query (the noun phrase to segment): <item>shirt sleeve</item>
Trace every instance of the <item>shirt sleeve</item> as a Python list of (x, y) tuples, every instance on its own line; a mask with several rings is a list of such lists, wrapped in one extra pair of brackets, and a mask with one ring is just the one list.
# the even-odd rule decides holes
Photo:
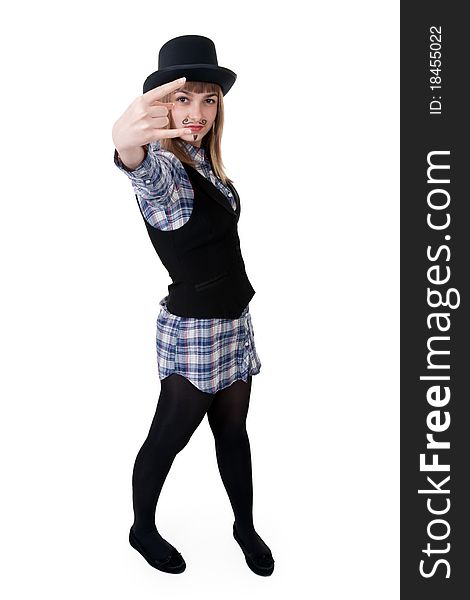
[(114, 163), (131, 181), (134, 191), (143, 201), (148, 202), (168, 203), (173, 196), (174, 188), (180, 185), (181, 174), (176, 157), (172, 160), (172, 153), (160, 151), (160, 144), (158, 141), (145, 147), (145, 157), (142, 163), (134, 170), (129, 170), (122, 162), (116, 148), (114, 154)]

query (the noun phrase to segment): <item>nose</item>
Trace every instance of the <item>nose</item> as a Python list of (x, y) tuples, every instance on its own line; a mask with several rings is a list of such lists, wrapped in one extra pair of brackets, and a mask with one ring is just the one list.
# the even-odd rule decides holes
[(199, 106), (193, 106), (189, 112), (188, 115), (189, 118), (193, 120), (200, 120), (202, 115), (202, 112)]

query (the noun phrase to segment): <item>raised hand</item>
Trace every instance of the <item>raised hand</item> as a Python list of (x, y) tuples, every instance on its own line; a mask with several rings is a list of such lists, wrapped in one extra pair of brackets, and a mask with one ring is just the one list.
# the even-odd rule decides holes
[(173, 102), (161, 102), (160, 99), (170, 93), (175, 91), (183, 86), (186, 78), (184, 77), (157, 87), (136, 98), (116, 122), (113, 126), (112, 135), (114, 144), (118, 152), (127, 152), (160, 139), (177, 137), (191, 133), (191, 129), (184, 128), (176, 129), (165, 128), (169, 123), (169, 112), (174, 106)]

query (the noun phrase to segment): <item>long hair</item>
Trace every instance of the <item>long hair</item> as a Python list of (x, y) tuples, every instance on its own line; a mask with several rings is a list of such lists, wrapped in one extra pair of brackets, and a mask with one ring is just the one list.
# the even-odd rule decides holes
[[(228, 182), (232, 183), (234, 182), (226, 175), (221, 154), (221, 142), (223, 130), (224, 118), (224, 109), (222, 88), (217, 84), (197, 81), (187, 81), (184, 85), (185, 89), (194, 93), (217, 93), (218, 97), (217, 114), (213, 126), (210, 130), (203, 138), (201, 144), (209, 158), (214, 173), (226, 186)], [(196, 168), (196, 163), (186, 151), (179, 138), (166, 138), (160, 140), (160, 147), (171, 152), (182, 162), (190, 165)], [(169, 93), (160, 99), (161, 102), (171, 102), (173, 93)], [(171, 119), (170, 122), (165, 128), (172, 128)]]

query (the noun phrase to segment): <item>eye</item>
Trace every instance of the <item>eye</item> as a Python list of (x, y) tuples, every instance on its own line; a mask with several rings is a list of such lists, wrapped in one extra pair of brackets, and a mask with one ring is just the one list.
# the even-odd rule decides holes
[[(181, 96), (176, 98), (176, 101), (181, 103), (185, 103), (186, 102), (179, 102), (181, 101), (186, 100), (190, 101), (188, 100), (190, 99), (184, 96)], [(213, 98), (209, 98), (205, 101), (211, 104), (216, 104), (217, 100)]]

